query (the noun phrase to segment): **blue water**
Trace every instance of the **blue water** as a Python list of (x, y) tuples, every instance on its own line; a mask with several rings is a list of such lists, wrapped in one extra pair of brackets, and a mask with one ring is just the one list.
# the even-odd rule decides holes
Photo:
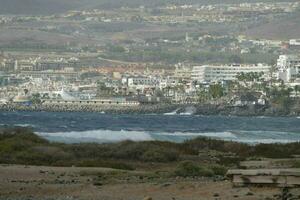
[(150, 140), (159, 140), (179, 142), (201, 136), (250, 143), (268, 143), (279, 142), (283, 143), (300, 141), (300, 119), (295, 117), (243, 117), (221, 116), (187, 116), (173, 115), (169, 116), (163, 115), (115, 115), (95, 113), (66, 113), (44, 112), (0, 112), (0, 125), (6, 125), (25, 126), (32, 127), (36, 133), (52, 141), (67, 142), (67, 143), (80, 142), (115, 142), (125, 140), (143, 141)]

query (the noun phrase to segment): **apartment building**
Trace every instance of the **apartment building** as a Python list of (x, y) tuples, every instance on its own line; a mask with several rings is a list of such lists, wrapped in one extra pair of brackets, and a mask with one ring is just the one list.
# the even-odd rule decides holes
[(285, 82), (292, 82), (296, 80), (298, 78), (300, 78), (300, 55), (280, 55), (277, 61), (277, 68), (278, 72), (277, 73), (277, 78), (282, 80)]
[(243, 73), (248, 73), (253, 72), (260, 73), (262, 72), (266, 78), (269, 76), (270, 72), (271, 66), (262, 64), (252, 65), (248, 64), (242, 65), (238, 64), (234, 64), (232, 65), (212, 65), (194, 66), (192, 72), (192, 79), (199, 82), (210, 82), (229, 81), (234, 80), (236, 79), (238, 74)]

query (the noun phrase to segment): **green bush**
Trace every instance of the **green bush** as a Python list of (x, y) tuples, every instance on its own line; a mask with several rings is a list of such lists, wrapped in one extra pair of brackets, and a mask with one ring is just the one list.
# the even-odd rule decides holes
[(198, 166), (197, 164), (190, 161), (184, 161), (180, 163), (175, 170), (174, 174), (177, 176), (186, 177), (197, 177), (201, 176), (206, 177), (210, 177), (214, 175), (214, 173), (212, 170), (202, 166)]
[[(180, 160), (178, 158), (196, 158), (200, 151), (206, 150), (219, 152), (216, 156), (221, 164), (225, 166), (232, 166), (236, 165), (241, 161), (251, 157), (282, 158), (292, 157), (292, 155), (300, 155), (300, 142), (285, 144), (267, 144), (251, 145), (205, 138), (198, 138), (181, 143), (161, 142), (157, 141), (139, 142), (126, 141), (118, 143), (100, 144), (69, 144), (51, 143), (33, 133), (32, 130), (25, 128), (0, 128), (0, 162), (8, 164), (24, 164), (62, 166), (70, 166), (75, 165), (97, 167), (106, 167), (120, 169), (133, 169), (130, 163), (156, 162), (169, 163)], [(184, 162), (179, 164), (176, 170), (177, 175), (182, 176), (209, 176), (213, 174), (222, 175), (225, 173), (225, 168), (221, 166), (203, 167), (190, 162)]]
[(81, 167), (100, 167), (116, 169), (127, 170), (134, 170), (135, 168), (129, 164), (124, 162), (116, 161), (111, 161), (107, 160), (109, 161), (101, 160), (95, 160), (92, 159), (88, 160), (82, 160), (75, 164), (76, 166)]
[(225, 176), (227, 172), (227, 168), (221, 165), (214, 165), (207, 167), (212, 170), (215, 175)]
[(296, 160), (298, 161), (296, 161), (293, 163), (292, 164), (292, 168), (300, 168), (300, 161)]
[(142, 156), (142, 160), (148, 162), (170, 162), (175, 161), (178, 159), (179, 155), (179, 153), (171, 150), (169, 150), (165, 148), (157, 148), (153, 149), (150, 149), (145, 152)]

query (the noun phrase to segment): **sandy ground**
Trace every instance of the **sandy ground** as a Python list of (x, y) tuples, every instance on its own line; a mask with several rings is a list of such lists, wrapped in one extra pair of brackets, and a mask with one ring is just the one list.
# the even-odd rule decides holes
[[(174, 179), (140, 180), (139, 178), (132, 180), (134, 176), (120, 180), (112, 180), (103, 183), (95, 182), (95, 174), (100, 173), (107, 173), (112, 171), (111, 169), (97, 168), (57, 167), (18, 166), (14, 165), (0, 165), (0, 199), (10, 200), (25, 200), (53, 199), (104, 200), (142, 200), (146, 197), (150, 197), (154, 200), (218, 200), (225, 199), (223, 200), (242, 199), (247, 200), (270, 199), (279, 199), (278, 196), (282, 191), (277, 188), (238, 188), (232, 187), (231, 181), (216, 181), (205, 179), (202, 180)], [(300, 196), (295, 196), (300, 194), (299, 189), (293, 189), (295, 199), (300, 199)], [(138, 176), (138, 172), (131, 172)]]

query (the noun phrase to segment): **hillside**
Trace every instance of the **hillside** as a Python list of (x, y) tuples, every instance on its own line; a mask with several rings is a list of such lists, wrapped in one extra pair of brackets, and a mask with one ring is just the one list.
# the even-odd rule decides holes
[(256, 27), (250, 28), (252, 29), (247, 30), (245, 34), (253, 38), (257, 38), (276, 39), (285, 39), (283, 40), (295, 38), (300, 38), (300, 28), (299, 24), (300, 18), (300, 11), (296, 12), (298, 13), (293, 14), (293, 15), (283, 19), (274, 20), (268, 23), (260, 25)]
[[(39, 14), (43, 15), (59, 13), (74, 9), (95, 8), (111, 9), (112, 8), (119, 8), (123, 6), (135, 7), (144, 6), (150, 7), (155, 6), (160, 6), (165, 5), (170, 3), (181, 4), (190, 4), (194, 3), (203, 4), (226, 3), (232, 3), (251, 2), (255, 2), (260, 0), (154, 0), (148, 1), (150, 0), (0, 0), (0, 14)], [(277, 2), (281, 0), (267, 0), (265, 1)], [(295, 0), (285, 0), (288, 1), (297, 1)]]

